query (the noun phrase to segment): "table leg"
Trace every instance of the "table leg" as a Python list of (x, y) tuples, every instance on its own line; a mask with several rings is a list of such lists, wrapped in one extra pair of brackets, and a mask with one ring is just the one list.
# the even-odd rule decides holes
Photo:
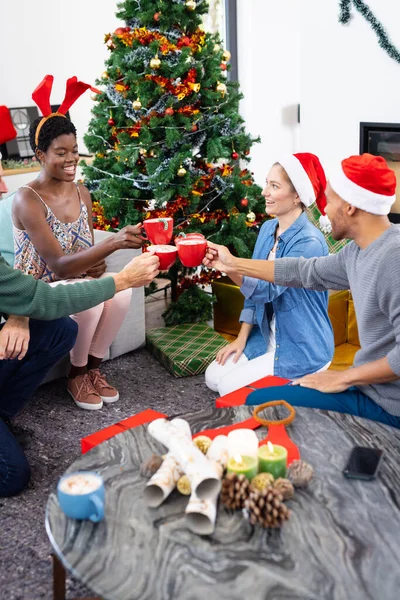
[[(53, 600), (66, 600), (66, 572), (61, 562), (55, 554), (52, 554), (53, 566)], [(76, 598), (72, 600), (103, 600), (99, 597), (92, 597), (88, 598)]]

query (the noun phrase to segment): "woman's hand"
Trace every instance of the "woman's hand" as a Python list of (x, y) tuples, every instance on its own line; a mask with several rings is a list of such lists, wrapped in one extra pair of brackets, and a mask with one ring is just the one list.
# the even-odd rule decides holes
[(346, 390), (350, 387), (346, 381), (346, 371), (342, 371), (340, 372), (327, 370), (322, 372), (311, 374), (295, 380), (292, 383), (292, 385), (299, 385), (299, 386), (317, 390), (324, 393), (339, 393)]
[(228, 358), (234, 353), (233, 362), (236, 364), (242, 354), (245, 347), (245, 343), (239, 339), (237, 339), (221, 349), (218, 353), (216, 357), (216, 362), (223, 366)]
[(95, 279), (100, 278), (106, 271), (106, 263), (104, 259), (102, 259), (95, 264), (86, 271), (86, 274), (91, 277)]
[(15, 359), (22, 360), (25, 356), (28, 349), (30, 336), (29, 325), (29, 318), (27, 317), (10, 315), (0, 332), (0, 360), (7, 359)]
[(130, 225), (125, 227), (118, 232), (113, 237), (113, 242), (117, 249), (137, 249), (142, 247), (142, 243), (148, 239), (142, 235), (142, 223), (138, 223), (138, 224), (134, 226)]
[(212, 243), (207, 240), (207, 244), (206, 255), (203, 260), (203, 264), (209, 268), (213, 268), (224, 273), (228, 273), (235, 270), (235, 258), (225, 246)]

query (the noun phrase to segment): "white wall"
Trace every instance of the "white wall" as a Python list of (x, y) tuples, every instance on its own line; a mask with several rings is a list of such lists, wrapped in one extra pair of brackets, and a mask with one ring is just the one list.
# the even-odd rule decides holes
[[(303, 0), (238, 0), (238, 55), (239, 81), (244, 97), (240, 109), (248, 130), (252, 134), (261, 136), (263, 143), (253, 146), (251, 154), (251, 168), (254, 172), (257, 183), (262, 186), (271, 163), (282, 153), (299, 151), (298, 143), (299, 127), (297, 123), (297, 105), (300, 101), (300, 40), (299, 13), (304, 4)], [(324, 4), (328, 0), (319, 0)]]
[[(1, 55), (0, 103), (9, 107), (32, 105), (31, 94), (46, 73), (55, 75), (51, 100), (52, 104), (61, 103), (64, 96), (66, 80), (75, 74), (80, 80), (94, 85), (95, 80), (104, 70), (104, 63), (108, 52), (103, 42), (105, 33), (112, 31), (121, 24), (115, 17), (117, 0), (70, 0), (66, 3), (58, 2), (54, 0), (2, 0), (1, 5), (1, 14), (0, 57)], [(86, 92), (70, 110), (71, 118), (78, 130), (80, 149), (84, 150), (82, 138), (88, 126), (93, 102), (90, 98), (90, 92)]]

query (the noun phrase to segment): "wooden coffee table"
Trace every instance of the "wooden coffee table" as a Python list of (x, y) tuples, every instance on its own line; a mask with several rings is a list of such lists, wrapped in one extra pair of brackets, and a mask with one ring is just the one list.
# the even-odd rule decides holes
[[(367, 599), (394, 600), (400, 595), (400, 430), (355, 417), (299, 407), (294, 423), (289, 428), (289, 433), (299, 447), (303, 458), (314, 466), (316, 474), (309, 488), (296, 494), (290, 505), (293, 515), (281, 530), (266, 530), (251, 527), (241, 515), (220, 508), (215, 533), (209, 537), (200, 537), (191, 533), (185, 525), (184, 510), (187, 500), (176, 492), (158, 509), (148, 509), (143, 502), (144, 479), (138, 474), (141, 461), (153, 452), (163, 451), (162, 447), (147, 434), (147, 426), (141, 426), (118, 435), (77, 459), (67, 471), (95, 470), (103, 475), (106, 486), (106, 519), (101, 523), (79, 522), (66, 518), (60, 509), (55, 494), (50, 494), (46, 514), (46, 529), (56, 554), (67, 569), (95, 593), (107, 600), (282, 600), (363, 600)], [(386, 451), (378, 478), (371, 482), (348, 480), (341, 474), (353, 445), (378, 446)], [(220, 409), (210, 408), (182, 416), (192, 425), (192, 432), (242, 421), (251, 415), (251, 407)], [(258, 429), (258, 436), (265, 437), (265, 429)]]

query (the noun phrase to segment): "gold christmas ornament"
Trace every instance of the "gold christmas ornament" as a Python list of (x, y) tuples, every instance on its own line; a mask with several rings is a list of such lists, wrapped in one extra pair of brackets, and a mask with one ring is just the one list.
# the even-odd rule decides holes
[(107, 72), (108, 71), (104, 71), (103, 73), (102, 71), (101, 78), (104, 79), (108, 79), (109, 77), (109, 76)]
[(186, 8), (189, 10), (194, 11), (196, 9), (197, 5), (195, 1), (196, 0), (187, 0), (186, 3)]
[(225, 50), (222, 55), (223, 60), (225, 61), (229, 61), (231, 58), (231, 54), (229, 50)]
[(223, 97), (224, 97), (227, 91), (227, 87), (226, 84), (219, 82), (218, 83), (216, 87), (216, 91), (220, 92), (222, 96)]
[(140, 110), (142, 108), (142, 104), (139, 99), (138, 97), (136, 100), (132, 102), (132, 107), (136, 112), (136, 110)]
[(157, 54), (153, 59), (150, 60), (150, 65), (151, 69), (159, 69), (161, 65), (161, 62)]
[(184, 476), (181, 476), (177, 483), (177, 488), (179, 492), (183, 495), (190, 495), (191, 493), (191, 484), (189, 479), (186, 475), (182, 475)]
[(267, 472), (262, 472), (258, 474), (251, 480), (251, 487), (260, 491), (267, 488), (268, 487), (273, 485), (274, 479), (273, 475)]
[(193, 440), (194, 445), (198, 447), (201, 451), (203, 454), (207, 454), (208, 449), (211, 446), (212, 440), (207, 436), (202, 435), (197, 437)]
[(144, 148), (140, 148), (139, 150), (139, 154), (142, 156), (147, 156), (147, 150)]
[(93, 91), (90, 95), (91, 100), (96, 101), (97, 101), (98, 97), (98, 94), (94, 92)]
[(246, 220), (250, 223), (251, 223), (255, 222), (256, 218), (256, 216), (254, 212), (250, 211), (246, 216)]
[(177, 172), (177, 174), (179, 177), (183, 177), (185, 176), (187, 172), (185, 168), (181, 165)]

